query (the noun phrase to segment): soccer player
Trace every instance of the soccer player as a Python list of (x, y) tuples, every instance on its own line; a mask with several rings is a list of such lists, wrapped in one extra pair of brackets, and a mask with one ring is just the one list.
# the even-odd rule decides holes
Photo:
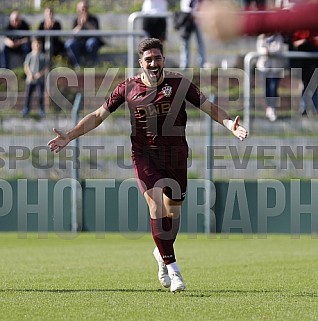
[(118, 85), (101, 107), (87, 115), (72, 129), (65, 133), (59, 130), (54, 129), (57, 136), (47, 143), (52, 151), (58, 152), (72, 140), (86, 133), (100, 125), (107, 117), (125, 102), (128, 103), (131, 121), (132, 158), (138, 183), (149, 208), (151, 223), (151, 231), (156, 247), (153, 253), (158, 263), (158, 277), (161, 284), (172, 292), (184, 290), (185, 285), (175, 258), (174, 245), (179, 227), (181, 206), (186, 194), (187, 180), (187, 167), (188, 147), (185, 136), (185, 130), (187, 118), (185, 108), (188, 101), (205, 112), (216, 121), (229, 129), (237, 137), (241, 140), (247, 138), (247, 131), (239, 125), (239, 116), (233, 121), (225, 111), (207, 99), (194, 84), (180, 74), (163, 70), (165, 60), (162, 43), (157, 38), (146, 38), (140, 42), (138, 49), (140, 66), (142, 70), (141, 74), (125, 80)]

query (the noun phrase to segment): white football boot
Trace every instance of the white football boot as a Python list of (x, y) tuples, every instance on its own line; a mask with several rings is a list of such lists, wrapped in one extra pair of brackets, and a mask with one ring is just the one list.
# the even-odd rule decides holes
[(157, 247), (156, 247), (153, 252), (153, 254), (158, 264), (158, 278), (161, 285), (166, 288), (169, 288), (171, 284), (171, 280), (168, 274), (168, 270), (161, 256)]
[(186, 287), (180, 272), (174, 272), (170, 275), (171, 281), (170, 291), (175, 293), (176, 292), (182, 291), (185, 290)]

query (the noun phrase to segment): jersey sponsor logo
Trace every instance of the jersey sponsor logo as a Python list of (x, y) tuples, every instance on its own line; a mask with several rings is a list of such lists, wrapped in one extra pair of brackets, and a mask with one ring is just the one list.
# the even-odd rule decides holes
[(162, 88), (162, 92), (165, 97), (170, 97), (172, 93), (172, 87), (167, 85), (167, 84)]
[(136, 109), (140, 117), (145, 117), (160, 115), (164, 115), (168, 114), (171, 108), (171, 106), (170, 102), (162, 102), (164, 103), (150, 104), (146, 106), (137, 106)]

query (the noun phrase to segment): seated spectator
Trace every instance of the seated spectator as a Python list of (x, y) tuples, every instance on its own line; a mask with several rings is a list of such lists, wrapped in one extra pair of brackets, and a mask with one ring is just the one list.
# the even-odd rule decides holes
[[(144, 17), (143, 20), (143, 29), (147, 34), (148, 38), (156, 38), (163, 42), (166, 40), (166, 35), (167, 23), (165, 17)], [(144, 0), (142, 7), (142, 12), (148, 14), (164, 13), (168, 11), (168, 4), (166, 0)]]
[[(65, 43), (66, 52), (70, 61), (75, 68), (79, 68), (81, 64), (81, 60), (82, 56), (86, 54), (90, 59), (94, 63), (98, 62), (98, 51), (103, 43), (99, 37), (87, 37), (79, 36), (67, 40)], [(78, 32), (82, 30), (99, 30), (99, 22), (97, 18), (89, 13), (89, 9), (88, 2), (84, 1), (80, 1), (77, 5), (77, 18), (74, 20), (73, 29), (74, 32)]]
[[(6, 36), (4, 39), (4, 47), (1, 56), (1, 67), (5, 68), (9, 68), (10, 64), (10, 57), (13, 53), (18, 54), (23, 56), (23, 60), (27, 54), (31, 51), (30, 41), (29, 37), (23, 36)], [(4, 31), (25, 30), (29, 30), (29, 26), (27, 22), (22, 19), (18, 10), (14, 10), (10, 15), (9, 22)]]
[(39, 103), (39, 115), (41, 118), (45, 117), (44, 97), (45, 87), (45, 80), (44, 82), (46, 72), (48, 71), (46, 58), (44, 53), (42, 51), (43, 45), (41, 39), (34, 39), (32, 42), (32, 51), (26, 56), (24, 64), (24, 69), (26, 76), (26, 84), (25, 103), (24, 108), (22, 111), (22, 116), (24, 117), (28, 115), (30, 111), (31, 107), (31, 100), (33, 92), (36, 90)]
[[(61, 23), (55, 19), (54, 14), (53, 8), (49, 7), (46, 7), (44, 11), (44, 19), (39, 25), (38, 30), (62, 30)], [(50, 51), (53, 56), (55, 56), (63, 54), (64, 50), (64, 44), (60, 39), (59, 37), (51, 37), (50, 46)], [(45, 40), (45, 36), (41, 39), (43, 44), (43, 50), (44, 48)]]

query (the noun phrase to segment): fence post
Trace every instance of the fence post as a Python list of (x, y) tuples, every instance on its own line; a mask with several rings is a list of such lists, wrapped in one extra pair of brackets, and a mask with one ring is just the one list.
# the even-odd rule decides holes
[[(80, 189), (78, 184), (76, 183), (80, 181), (80, 164), (78, 164), (79, 154), (79, 138), (73, 140), (72, 144), (73, 148), (72, 161), (72, 191), (71, 202), (72, 206), (71, 225), (71, 231), (74, 232), (81, 230), (82, 224), (82, 189)], [(71, 116), (72, 114), (72, 122), (74, 126), (78, 123), (79, 117), (79, 111), (81, 106), (82, 98), (82, 93), (77, 93), (73, 104), (72, 111)]]
[[(212, 191), (211, 188), (211, 184), (213, 177), (212, 168), (213, 162), (212, 158), (213, 134), (213, 122), (211, 116), (205, 115), (206, 123), (206, 143), (207, 147), (206, 166), (205, 191), (206, 198), (205, 203), (205, 213), (204, 226), (204, 230), (206, 234), (210, 234), (214, 228), (211, 223), (211, 211), (214, 205), (213, 203), (213, 199), (211, 196)], [(209, 100), (214, 103), (215, 101), (215, 96), (210, 94)]]
[[(130, 35), (129, 37), (128, 35), (128, 58), (127, 56), (128, 62), (128, 77), (133, 77), (134, 75), (134, 58), (136, 54), (135, 43), (135, 37), (132, 35), (136, 32), (135, 29), (135, 22), (137, 19), (141, 19), (145, 17), (164, 18), (168, 18), (172, 16), (172, 12), (155, 13), (149, 14), (151, 13), (138, 12), (134, 12), (129, 15), (128, 20), (128, 31)], [(146, 34), (144, 31), (144, 36), (146, 36)]]

